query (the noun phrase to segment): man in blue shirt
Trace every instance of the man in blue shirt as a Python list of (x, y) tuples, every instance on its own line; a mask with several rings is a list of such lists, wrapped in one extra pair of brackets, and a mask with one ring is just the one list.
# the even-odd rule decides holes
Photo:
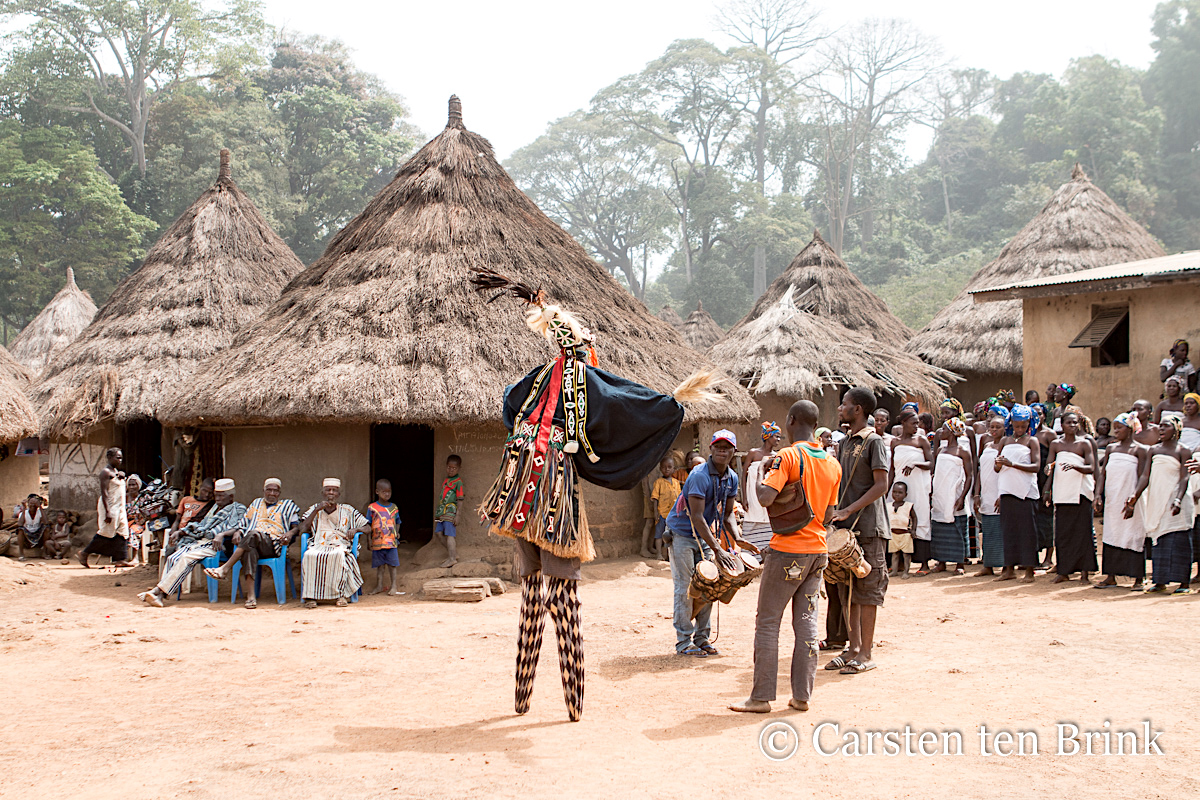
[(674, 586), (673, 622), (677, 636), (676, 651), (682, 655), (708, 656), (720, 654), (709, 642), (712, 603), (705, 603), (693, 619), (692, 603), (687, 594), (697, 562), (714, 556), (724, 570), (732, 572), (737, 569), (736, 557), (720, 547), (714, 530), (720, 519), (735, 543), (744, 544), (734, 513), (739, 483), (737, 473), (729, 466), (736, 450), (736, 437), (730, 430), (719, 430), (712, 436), (709, 460), (693, 468), (686, 479), (679, 497), (667, 518), (663, 540), (671, 549), (671, 567)]

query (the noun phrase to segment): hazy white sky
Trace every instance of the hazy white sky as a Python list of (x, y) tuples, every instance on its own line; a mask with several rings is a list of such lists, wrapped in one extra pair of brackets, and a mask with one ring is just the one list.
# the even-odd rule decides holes
[[(437, 2), (382, 2), (376, 0), (265, 0), (268, 22), (304, 34), (317, 33), (344, 41), (354, 50), (356, 63), (406, 98), (415, 123), (430, 137), (445, 125), (447, 98), (454, 92), (462, 98), (466, 126), (490, 139), (501, 159), (541, 134), (549, 123), (585, 105), (596, 91), (654, 59), (676, 38), (703, 37), (727, 46), (712, 24), (713, 0), (606, 0), (587, 4), (565, 0), (459, 0), (449, 7)], [(1005, 77), (1020, 70), (1059, 74), (1072, 58), (1099, 53), (1142, 68), (1152, 60), (1150, 21), (1157, 0), (1008, 0), (998, 3), (942, 0), (861, 0), (851, 3), (815, 0), (831, 29), (870, 16), (906, 18), (939, 41), (957, 65), (984, 68)]]

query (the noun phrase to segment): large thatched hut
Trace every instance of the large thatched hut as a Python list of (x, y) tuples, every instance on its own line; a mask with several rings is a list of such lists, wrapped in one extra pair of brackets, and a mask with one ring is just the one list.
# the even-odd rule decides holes
[(798, 399), (811, 399), (821, 410), (821, 422), (832, 427), (837, 422), (836, 409), (845, 390), (851, 386), (867, 386), (875, 392), (883, 406), (895, 411), (908, 398), (928, 404), (939, 402), (955, 375), (929, 365), (902, 350), (900, 344), (875, 339), (868, 332), (850, 330), (832, 317), (805, 310), (795, 303), (795, 288), (789, 285), (777, 301), (740, 321), (708, 353), (720, 368), (736, 376), (754, 395), (765, 417), (783, 425), (789, 408)]
[(833, 319), (845, 328), (865, 334), (885, 343), (896, 345), (907, 341), (913, 332), (890, 312), (886, 303), (866, 286), (814, 229), (813, 238), (796, 256), (780, 276), (773, 281), (741, 323), (758, 318), (777, 305), (790, 289), (796, 305), (817, 315)]
[(39, 460), (36, 456), (18, 455), (18, 446), (21, 440), (38, 436), (38, 418), (25, 393), (32, 375), (29, 370), (15, 360), (8, 350), (0, 346), (0, 508), (10, 509), (39, 488)]
[(1076, 163), (1070, 180), (1058, 189), (1041, 211), (1003, 248), (997, 258), (979, 270), (956, 298), (908, 342), (906, 349), (928, 362), (963, 375), (967, 383), (956, 387), (956, 396), (969, 404), (984, 399), (1000, 388), (1011, 388), (1020, 395), (1022, 388), (1044, 391), (1044, 386), (1022, 386), (1022, 305), (1020, 299), (974, 304), (972, 291), (1115, 264), (1157, 257), (1166, 254), (1152, 236), (1088, 179), (1082, 168)]
[[(95, 478), (107, 445), (125, 448), (127, 471), (159, 476), (171, 444), (161, 425), (160, 412), (170, 394), (193, 381), (200, 362), (230, 345), (235, 332), (277, 299), (285, 283), (304, 267), (231, 178), (228, 151), (222, 151), (218, 179), (176, 220), (149, 251), (142, 265), (118, 285), (84, 332), (53, 359), (32, 395), (41, 417), (43, 436), (52, 440), (50, 451), (51, 501), (57, 508), (95, 509)], [(219, 438), (205, 437), (199, 451), (206, 476), (221, 473), (221, 444)], [(266, 353), (255, 369), (284, 385), (292, 377), (272, 370)]]
[(76, 284), (73, 270), (67, 267), (67, 280), (65, 285), (13, 341), (10, 348), (12, 355), (35, 375), (40, 375), (55, 355), (76, 339), (94, 318), (97, 308), (90, 295)]
[[(370, 501), (375, 479), (389, 478), (402, 513), (404, 534), (410, 542), (430, 537), (435, 495), (449, 454), (462, 456), (467, 508), (474, 510), (495, 476), (505, 435), (499, 416), (504, 388), (553, 355), (546, 342), (527, 328), (522, 307), (510, 300), (481, 298), (468, 286), (473, 267), (487, 267), (544, 290), (549, 298), (572, 311), (595, 332), (601, 366), (665, 392), (707, 361), (681, 345), (668, 324), (652, 316), (518, 189), (494, 156), (490, 142), (464, 127), (458, 98), (451, 97), (447, 127), (404, 164), (394, 179), (333, 239), (322, 257), (292, 281), (278, 301), (239, 335), (229, 351), (209, 361), (197, 379), (179, 391), (166, 414), (172, 424), (218, 426), (224, 433), (227, 474), (254, 487), (270, 474), (282, 478), (285, 492), (303, 504), (316, 501), (323, 475), (342, 477), (344, 499), (359, 506)], [(587, 485), (588, 519), (601, 556), (625, 548), (641, 525), (642, 503), (639, 492), (607, 492)], [(723, 399), (689, 409), (691, 423), (752, 418), (758, 410), (745, 390), (729, 380)], [(459, 551), (502, 558), (508, 547), (471, 522), (459, 532)]]
[(724, 331), (711, 315), (704, 309), (702, 301), (698, 301), (696, 309), (690, 313), (679, 329), (685, 343), (695, 350), (703, 352), (717, 342), (724, 335)]

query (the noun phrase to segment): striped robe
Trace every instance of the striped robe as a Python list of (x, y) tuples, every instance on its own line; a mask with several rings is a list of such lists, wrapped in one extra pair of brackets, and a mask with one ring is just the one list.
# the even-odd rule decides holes
[[(363, 581), (357, 560), (351, 552), (354, 530), (368, 524), (367, 518), (351, 505), (341, 503), (332, 515), (322, 510), (317, 511), (313, 524), (312, 540), (306, 550), (301, 563), (302, 600), (328, 600), (351, 596), (362, 587)], [(306, 510), (305, 518), (324, 503), (318, 503)]]
[(214, 505), (202, 521), (190, 523), (182, 530), (179, 547), (168, 556), (157, 588), (167, 597), (179, 591), (187, 577), (198, 562), (218, 554), (219, 550), (214, 546), (213, 539), (218, 533), (239, 530), (247, 507), (235, 501), (222, 508)]

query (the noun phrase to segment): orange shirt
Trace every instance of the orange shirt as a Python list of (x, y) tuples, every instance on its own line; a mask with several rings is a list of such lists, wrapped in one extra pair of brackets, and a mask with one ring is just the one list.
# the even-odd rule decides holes
[(826, 553), (825, 527), (824, 522), (828, 507), (836, 505), (842, 470), (838, 461), (821, 448), (818, 442), (801, 442), (785, 448), (776, 456), (770, 459), (761, 483), (779, 491), (789, 484), (800, 480), (813, 513), (813, 519), (801, 530), (785, 534), (776, 532), (769, 543), (772, 550), (794, 554)]

